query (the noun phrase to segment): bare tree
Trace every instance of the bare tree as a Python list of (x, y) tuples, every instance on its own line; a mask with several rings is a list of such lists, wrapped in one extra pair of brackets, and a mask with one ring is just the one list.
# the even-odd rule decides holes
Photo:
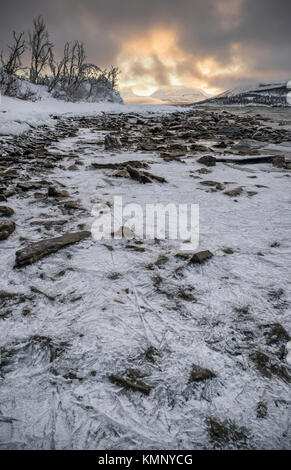
[(1, 51), (0, 58), (1, 64), (5, 72), (9, 75), (14, 75), (21, 70), (22, 70), (26, 67), (22, 67), (22, 57), (26, 49), (26, 43), (24, 38), (24, 34), (23, 32), (18, 35), (13, 31), (13, 43), (8, 47), (9, 53), (8, 57), (5, 59), (3, 55), (3, 51)]
[(107, 73), (107, 78), (111, 85), (113, 89), (116, 89), (117, 87), (118, 82), (118, 78), (120, 74), (121, 73), (119, 68), (112, 65)]
[(108, 70), (101, 70), (97, 65), (86, 62), (86, 56), (84, 44), (76, 40), (73, 44), (67, 42), (64, 47), (63, 55), (60, 61), (56, 61), (52, 46), (48, 47), (47, 63), (50, 70), (50, 75), (38, 78), (38, 82), (48, 86), (48, 91), (53, 92), (53, 96), (71, 101), (77, 101), (81, 99), (94, 99), (97, 95), (104, 96), (117, 87), (118, 76), (120, 72), (118, 68), (113, 66)]
[(100, 68), (94, 64), (85, 63), (86, 57), (84, 44), (76, 41), (71, 45), (70, 43), (66, 43), (64, 48), (63, 57), (59, 62), (55, 61), (53, 52), (51, 49), (48, 61), (51, 72), (51, 78), (48, 87), (48, 91), (56, 90), (55, 93), (65, 92), (65, 95), (72, 100), (76, 100), (81, 94), (83, 97), (86, 89), (85, 82), (87, 85), (87, 90), (88, 98), (91, 94), (91, 90), (102, 72)]
[(43, 19), (41, 15), (33, 21), (33, 31), (29, 33), (29, 43), (31, 51), (30, 81), (33, 83), (37, 83), (39, 79), (41, 74), (47, 65), (50, 57), (51, 51), (53, 46), (49, 39), (49, 34)]
[(77, 41), (76, 40), (71, 49), (70, 55), (69, 76), (69, 84), (74, 85), (78, 84), (82, 79), (85, 63), (86, 58), (84, 44)]
[(48, 91), (51, 92), (60, 82), (64, 80), (64, 77), (68, 76), (68, 69), (70, 61), (70, 44), (67, 42), (64, 47), (63, 57), (60, 62), (56, 62), (52, 48), (50, 50), (48, 61), (49, 66), (51, 71), (51, 77), (50, 82), (48, 86)]

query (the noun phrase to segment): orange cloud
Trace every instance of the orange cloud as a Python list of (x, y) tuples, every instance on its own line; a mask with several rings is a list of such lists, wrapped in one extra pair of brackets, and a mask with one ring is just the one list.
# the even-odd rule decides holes
[(208, 94), (214, 94), (218, 93), (222, 90), (209, 84), (213, 77), (223, 75), (236, 75), (242, 70), (242, 65), (238, 59), (236, 53), (236, 47), (233, 48), (233, 57), (230, 63), (223, 67), (212, 57), (207, 58), (200, 60), (189, 52), (185, 52), (179, 45), (179, 35), (177, 31), (164, 28), (154, 28), (142, 37), (133, 36), (124, 41), (117, 59), (117, 63), (122, 71), (121, 80), (121, 89), (127, 89), (131, 88), (135, 93), (141, 96), (149, 96), (158, 88), (163, 85), (180, 85), (191, 87), (200, 88)]

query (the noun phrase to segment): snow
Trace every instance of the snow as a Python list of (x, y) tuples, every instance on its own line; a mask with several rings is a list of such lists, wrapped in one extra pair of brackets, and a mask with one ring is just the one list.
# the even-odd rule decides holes
[[(244, 186), (244, 191), (237, 202), (223, 194), (203, 191), (197, 180), (190, 178), (189, 173), (202, 167), (192, 157), (185, 163), (162, 161), (157, 154), (124, 152), (120, 154), (107, 153), (97, 144), (103, 142), (105, 133), (91, 129), (80, 128), (77, 137), (63, 139), (50, 147), (56, 154), (73, 152), (84, 164), (76, 171), (69, 171), (70, 158), (49, 175), (50, 180), (64, 183), (71, 195), (77, 191), (82, 205), (88, 212), (70, 220), (67, 228), (73, 230), (82, 222), (89, 230), (94, 220), (89, 214), (96, 203), (112, 200), (114, 195), (123, 196), (125, 203), (200, 203), (200, 249), (209, 249), (216, 255), (206, 266), (186, 267), (183, 279), (174, 274), (178, 265), (174, 255), (178, 246), (173, 242), (145, 242), (145, 253), (137, 253), (126, 248), (126, 241), (111, 241), (114, 251), (91, 239), (55, 254), (21, 270), (12, 270), (20, 235), (32, 241), (44, 238), (30, 224), (44, 209), (52, 219), (60, 218), (58, 207), (53, 205), (48, 209), (30, 195), (21, 199), (12, 196), (8, 202), (17, 215), (17, 230), (1, 246), (0, 280), (3, 289), (29, 294), (32, 285), (57, 299), (52, 301), (42, 295), (34, 296), (31, 315), (22, 316), (22, 306), (16, 306), (12, 315), (1, 322), (0, 345), (13, 344), (19, 361), (11, 364), (0, 392), (0, 436), (2, 449), (204, 449), (210, 447), (205, 420), (211, 416), (222, 421), (229, 419), (249, 429), (253, 449), (290, 449), (290, 427), (287, 414), (291, 387), (278, 378), (267, 379), (248, 364), (249, 349), (244, 334), (251, 328), (279, 322), (291, 333), (290, 308), (275, 310), (267, 295), (270, 289), (282, 288), (290, 305), (290, 179), (266, 164), (243, 168), (220, 164), (204, 178)], [(50, 115), (92, 115), (102, 112), (172, 112), (178, 109), (167, 107), (68, 104), (52, 102), (25, 104), (4, 99), (10, 126), (19, 118), (22, 132), (28, 127), (51, 122)], [(152, 161), (151, 172), (167, 178), (168, 184), (141, 185), (131, 180), (112, 178), (112, 171), (91, 169), (92, 162), (126, 161), (132, 158)], [(141, 368), (146, 375), (144, 380), (153, 387), (149, 398), (110, 384), (108, 373), (118, 373), (130, 368)], [(27, 340), (33, 336), (51, 337), (57, 346), (67, 342), (67, 349), (54, 364), (58, 374), (52, 375), (48, 348)], [(188, 379), (193, 362), (214, 371), (218, 377), (206, 385), (189, 386)], [(197, 305), (175, 300), (172, 295), (181, 285), (194, 287)], [(143, 353), (152, 344), (159, 352), (158, 362), (144, 366)], [(162, 254), (170, 258), (166, 266), (150, 271), (145, 268)], [(263, 420), (256, 419), (256, 406), (262, 399), (268, 404), (268, 416)], [(154, 289), (151, 278), (161, 274), (168, 296)], [(235, 309), (247, 305), (250, 311), (240, 316)], [(67, 379), (63, 374), (74, 370), (77, 378)], [(232, 256), (223, 254), (226, 246), (235, 250)], [(247, 190), (258, 191), (255, 199), (247, 196)], [(116, 272), (121, 276), (113, 281), (108, 277)], [(278, 249), (270, 246), (275, 240), (280, 242)], [(260, 343), (255, 340), (255, 347), (260, 349)]]
[(226, 106), (260, 106), (285, 107), (290, 105), (290, 93), (288, 93), (289, 85), (290, 81), (284, 81), (268, 82), (251, 84), (241, 87), (237, 87), (226, 91), (218, 95), (208, 99), (201, 103), (202, 105), (217, 106), (225, 105)]
[(11, 98), (4, 96), (0, 97), (0, 136), (19, 135), (35, 127), (45, 125), (54, 126), (54, 121), (51, 116), (93, 116), (103, 112), (110, 113), (135, 113), (139, 114), (148, 113), (168, 113), (175, 112), (183, 109), (172, 106), (140, 105), (134, 105), (104, 102), (98, 103), (90, 103), (86, 102), (70, 103), (52, 98), (48, 94), (42, 96), (42, 99), (34, 102), (21, 100), (16, 98)]
[(236, 87), (230, 90), (224, 92), (215, 97), (216, 98), (228, 97), (232, 97), (249, 92), (260, 92), (260, 93), (264, 92), (264, 90), (268, 91), (271, 89), (275, 90), (276, 88), (280, 88), (286, 86), (287, 86), (287, 80), (283, 81), (277, 81), (262, 83), (255, 83), (246, 85), (242, 87)]

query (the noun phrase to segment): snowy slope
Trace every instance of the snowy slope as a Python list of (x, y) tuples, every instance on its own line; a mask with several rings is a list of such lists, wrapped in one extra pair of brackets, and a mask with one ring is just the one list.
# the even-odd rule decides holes
[(257, 83), (242, 87), (238, 87), (234, 88), (203, 102), (206, 103), (221, 105), (245, 105), (252, 104), (276, 106), (286, 106), (291, 105), (287, 98), (288, 94), (291, 90), (289, 86), (290, 81), (286, 80), (287, 81), (280, 81)]

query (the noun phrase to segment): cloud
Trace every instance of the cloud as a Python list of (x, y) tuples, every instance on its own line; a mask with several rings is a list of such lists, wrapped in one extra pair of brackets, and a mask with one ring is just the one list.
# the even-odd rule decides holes
[(65, 41), (77, 39), (86, 42), (89, 59), (103, 66), (118, 62), (123, 69), (122, 79), (125, 85), (132, 83), (147, 86), (156, 86), (172, 83), (183, 83), (204, 86), (204, 89), (222, 89), (246, 80), (288, 78), (291, 74), (291, 30), (290, 26), (291, 8), (291, 0), (189, 0), (121, 0), (52, 0), (48, 2), (32, 0), (21, 1), (11, 0), (1, 7), (0, 30), (0, 44), (5, 44), (12, 29), (27, 30), (33, 17), (41, 13), (47, 21), (56, 49), (60, 52)]

